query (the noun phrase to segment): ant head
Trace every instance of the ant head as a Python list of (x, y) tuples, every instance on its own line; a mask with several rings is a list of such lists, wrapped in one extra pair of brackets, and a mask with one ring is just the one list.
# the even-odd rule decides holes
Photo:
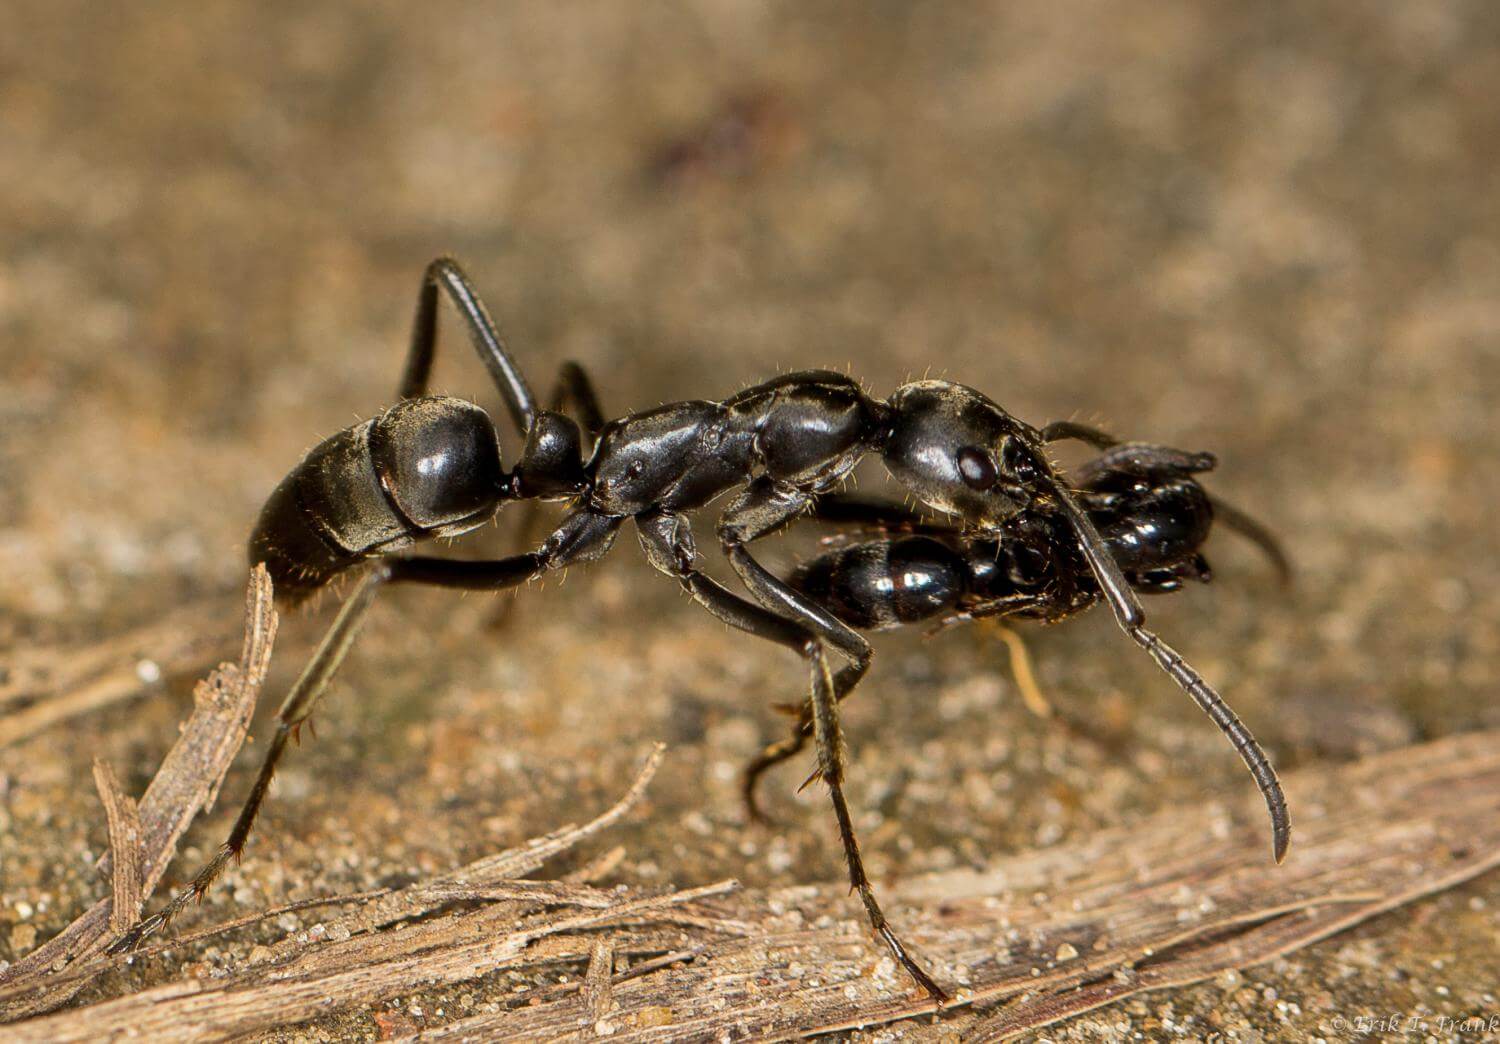
[(1078, 478), (1084, 504), (1116, 562), (1128, 573), (1140, 575), (1157, 571), (1175, 571), (1193, 564), (1211, 529), (1214, 509), (1208, 493), (1191, 475), (1213, 468), (1215, 461), (1211, 454), (1196, 454), (1150, 445), (1131, 443), (1115, 447), (1078, 470)]
[(1046, 458), (1041, 433), (1013, 417), (988, 398), (971, 388), (942, 381), (921, 381), (900, 387), (889, 401), (889, 428), (881, 453), (889, 473), (927, 506), (959, 516), (969, 525), (991, 530), (1037, 501), (1053, 505), (1072, 530), (1080, 550), (1121, 627), (1134, 634), (1144, 621), (1144, 614), (1125, 575), (1089, 517)]
[(962, 385), (931, 380), (905, 384), (891, 397), (888, 435), (882, 450), (884, 464), (892, 476), (928, 507), (947, 512), (981, 528), (991, 528), (1030, 505), (1039, 492), (1049, 489), (1055, 480), (1042, 450), (1039, 434), (978, 392)]

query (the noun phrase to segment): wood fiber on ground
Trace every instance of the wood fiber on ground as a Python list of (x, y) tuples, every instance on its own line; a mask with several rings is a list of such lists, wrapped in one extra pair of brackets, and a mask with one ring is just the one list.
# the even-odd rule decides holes
[[(639, 802), (664, 758), (659, 744), (624, 797), (593, 820), (382, 895), (351, 898), (352, 911), (290, 934), (226, 974), (187, 978), (45, 1016), (111, 967), (166, 951), (101, 958), (100, 947), (134, 922), (144, 885), (154, 885), (191, 813), (210, 798), (241, 739), (267, 664), (276, 625), (263, 569), (252, 583), (241, 665), (223, 665), (200, 689), (199, 712), (147, 794), (144, 822), (103, 763), (95, 764), (110, 826), (114, 895), (0, 978), (8, 1040), (81, 1041), (137, 1035), (153, 1039), (210, 1040), (287, 1027), (344, 1010), (384, 1003), (414, 987), (451, 987), (504, 969), (587, 963), (581, 983), (520, 994), (507, 1009), (428, 1027), (422, 1040), (559, 1039), (590, 1035), (620, 1040), (770, 1039), (821, 1034), (920, 1019), (933, 1009), (868, 934), (847, 896), (834, 886), (742, 891), (733, 880), (684, 890), (603, 889), (586, 884), (603, 866), (555, 882), (526, 879), (549, 861), (615, 824)], [(891, 893), (899, 923), (941, 981), (957, 986), (940, 1032), (962, 1027), (968, 1040), (1001, 1040), (1142, 992), (1195, 982), (1274, 958), (1500, 865), (1500, 734), (1480, 733), (1429, 743), (1332, 770), (1304, 770), (1287, 781), (1298, 823), (1293, 857), (1282, 867), (1268, 867), (1258, 815), (1222, 809), (1170, 814), (988, 867), (912, 879)], [(177, 817), (160, 807), (167, 791), (184, 801)], [(617, 956), (634, 962), (616, 973)]]

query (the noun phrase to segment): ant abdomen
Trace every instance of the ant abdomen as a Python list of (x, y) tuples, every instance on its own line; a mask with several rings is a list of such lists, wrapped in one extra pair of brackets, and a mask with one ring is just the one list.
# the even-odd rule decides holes
[(378, 417), (339, 432), (311, 449), (271, 494), (248, 541), (251, 562), (265, 561), (281, 600), (294, 604), (361, 561), (433, 537), (457, 535), (492, 518), (507, 488), (494, 424), (480, 406), (452, 397), (424, 397), (402, 401)]
[(880, 630), (940, 617), (953, 610), (972, 587), (972, 576), (962, 555), (942, 542), (920, 535), (893, 541), (884, 540), (846, 545), (800, 565), (788, 580), (792, 587), (817, 599), (845, 623), (863, 630)]

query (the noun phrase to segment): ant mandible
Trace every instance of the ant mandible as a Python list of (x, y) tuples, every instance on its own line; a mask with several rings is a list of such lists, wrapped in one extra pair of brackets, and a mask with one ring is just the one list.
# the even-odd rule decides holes
[[(935, 379), (908, 383), (884, 401), (872, 398), (851, 378), (825, 370), (786, 374), (718, 401), (675, 402), (606, 422), (586, 374), (574, 364), (563, 365), (553, 408), (542, 410), (460, 265), (439, 257), (423, 273), (407, 364), (393, 408), (318, 443), (272, 492), (249, 539), (249, 559), (266, 563), (283, 606), (295, 605), (359, 565), (366, 568), (280, 708), (277, 727), (249, 796), (220, 851), (161, 911), (139, 923), (110, 948), (131, 950), (208, 889), (230, 860), (240, 856), (282, 754), (329, 684), (378, 592), (388, 584), (411, 583), (467, 590), (499, 591), (607, 554), (625, 521), (632, 519), (647, 559), (723, 623), (799, 652), (812, 675), (804, 716), (817, 751), (818, 774), (828, 787), (850, 876), (875, 931), (921, 988), (940, 1004), (947, 995), (912, 957), (886, 920), (866, 875), (844, 791), (845, 759), (838, 706), (870, 668), (871, 645), (829, 606), (768, 571), (750, 552), (751, 543), (821, 509), (819, 499), (840, 487), (863, 456), (877, 454), (891, 477), (926, 507), (959, 519), (969, 532), (998, 534), (1009, 519), (1044, 508), (1058, 520), (1116, 621), (1224, 730), (1255, 776), (1271, 813), (1275, 857), (1281, 860), (1290, 835), (1286, 806), (1274, 773), (1259, 745), (1202, 679), (1149, 629), (1134, 589), (1111, 549), (1045, 452), (1049, 441), (1098, 435), (1068, 421), (1033, 429), (972, 388)], [(435, 352), (439, 291), (456, 307), (524, 442), (518, 465), (506, 472), (493, 422), (479, 406), (458, 398), (425, 395)], [(506, 503), (562, 499), (571, 509), (535, 550), (494, 560), (466, 561), (399, 553), (419, 542), (462, 534), (489, 521)], [(716, 525), (720, 548), (752, 598), (735, 594), (701, 572), (686, 514), (741, 486)], [(580, 425), (563, 412), (570, 401), (594, 443), (587, 457)], [(835, 672), (829, 661), (829, 646), (847, 661)]]

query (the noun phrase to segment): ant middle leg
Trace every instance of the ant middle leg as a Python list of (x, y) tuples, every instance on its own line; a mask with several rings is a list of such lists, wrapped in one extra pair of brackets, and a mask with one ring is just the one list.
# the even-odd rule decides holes
[[(873, 929), (919, 986), (940, 1005), (948, 998), (944, 992), (909, 954), (883, 913), (865, 871), (843, 787), (847, 756), (839, 720), (839, 692), (850, 693), (868, 669), (873, 654), (868, 642), (817, 603), (798, 592), (766, 570), (747, 550), (747, 543), (780, 529), (813, 505), (815, 494), (779, 486), (764, 477), (756, 480), (726, 509), (717, 529), (724, 553), (753, 597), (765, 607), (796, 622), (815, 636), (804, 648), (812, 673), (809, 701), (815, 745), (818, 753), (818, 777), (828, 786), (852, 887), (860, 896)], [(831, 644), (850, 662), (835, 674), (829, 666), (826, 649)]]
[(851, 889), (859, 894), (872, 927), (907, 972), (940, 1007), (948, 1000), (947, 994), (909, 954), (904, 944), (891, 927), (875, 895), (864, 866), (843, 786), (847, 753), (840, 725), (834, 678), (827, 661), (826, 650), (821, 640), (814, 639), (808, 644), (807, 653), (812, 671), (810, 700), (820, 776), (828, 788), (848, 869)]
[[(808, 629), (730, 591), (696, 568), (696, 552), (687, 518), (673, 512), (659, 511), (636, 518), (642, 548), (653, 567), (677, 580), (696, 602), (727, 625), (776, 643), (802, 655), (814, 634)], [(747, 768), (741, 789), (749, 817), (756, 822), (768, 822), (755, 799), (755, 786), (760, 774), (804, 749), (812, 731), (811, 705), (804, 699), (800, 709), (791, 709), (799, 718), (791, 739), (770, 746)], [(844, 676), (839, 695), (841, 699), (851, 691), (858, 675)]]
[(685, 517), (662, 510), (636, 519), (643, 549), (654, 567), (677, 578), (693, 597), (719, 619), (741, 630), (798, 650), (808, 662), (812, 673), (810, 713), (819, 758), (817, 774), (828, 784), (853, 889), (859, 893), (872, 927), (919, 986), (941, 1005), (947, 995), (910, 955), (884, 915), (865, 872), (843, 788), (845, 757), (834, 692), (851, 692), (870, 664), (869, 646), (859, 635), (848, 632), (864, 648), (836, 677), (830, 669), (817, 618), (822, 609), (801, 619), (788, 619), (762, 603), (749, 602), (727, 590), (695, 568), (696, 553)]

